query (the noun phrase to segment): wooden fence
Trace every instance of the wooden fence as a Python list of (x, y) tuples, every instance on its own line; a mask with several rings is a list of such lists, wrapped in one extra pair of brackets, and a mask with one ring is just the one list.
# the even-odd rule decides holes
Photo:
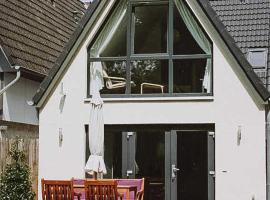
[(19, 148), (25, 153), (26, 157), (26, 161), (28, 164), (31, 170), (31, 175), (33, 187), (33, 189), (36, 194), (36, 198), (37, 200), (38, 190), (38, 149), (39, 145), (38, 130), (38, 126), (7, 122), (0, 121), (0, 173), (4, 170), (6, 165), (10, 160), (8, 153), (11, 148), (12, 145), (16, 139), (17, 138), (19, 138)]

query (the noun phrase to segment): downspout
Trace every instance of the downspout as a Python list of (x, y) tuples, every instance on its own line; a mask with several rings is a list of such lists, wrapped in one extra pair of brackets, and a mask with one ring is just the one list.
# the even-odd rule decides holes
[(9, 88), (18, 81), (21, 75), (20, 66), (16, 66), (13, 68), (15, 68), (17, 72), (16, 76), (17, 77), (6, 86), (2, 89), (0, 91), (0, 96)]
[(269, 104), (269, 100), (268, 102), (265, 106), (265, 117), (266, 123), (265, 121), (266, 127), (265, 127), (266, 129), (266, 199), (269, 200), (270, 200), (270, 119)]
[[(266, 199), (269, 200), (270, 200), (270, 99), (268, 99), (268, 101), (266, 105), (265, 106), (265, 114), (266, 120), (265, 118), (266, 124), (266, 131), (266, 154)], [(270, 14), (268, 20), (269, 25), (268, 34), (268, 52), (267, 59), (266, 78), (266, 86), (268, 91), (270, 91), (270, 75), (269, 77), (270, 71)], [(270, 10), (270, 3), (268, 3), (268, 10)]]

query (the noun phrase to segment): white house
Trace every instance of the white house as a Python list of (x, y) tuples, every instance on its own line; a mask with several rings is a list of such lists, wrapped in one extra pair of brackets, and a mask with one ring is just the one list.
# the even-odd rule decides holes
[(103, 176), (107, 178), (132, 177), (146, 177), (145, 199), (159, 199), (174, 200), (178, 199), (207, 200), (266, 200), (266, 128), (265, 124), (269, 94), (255, 74), (247, 61), (207, 1), (177, 0), (142, 1), (138, 0), (102, 1), (97, 0), (90, 5), (86, 14), (74, 36), (48, 76), (43, 82), (33, 100), (39, 111), (39, 128), (40, 146), (39, 178), (56, 179), (85, 178), (84, 166), (89, 155), (88, 128), (90, 115), (91, 85), (97, 81), (104, 82), (104, 88), (100, 91), (104, 102), (105, 144), (104, 157), (108, 174)]
[(83, 3), (78, 0), (67, 2), (66, 0), (52, 1), (45, 0), (39, 1), (26, 0), (24, 1), (1, 1), (0, 4), (0, 97), (0, 172), (3, 171), (9, 159), (8, 151), (13, 141), (17, 137), (23, 139), (21, 147), (23, 148), (28, 163), (31, 169), (32, 180), (34, 190), (37, 189), (38, 145), (38, 114), (36, 108), (29, 105), (30, 100), (36, 92), (40, 84), (63, 50), (65, 45), (71, 36), (77, 25), (76, 18), (81, 18), (85, 9)]

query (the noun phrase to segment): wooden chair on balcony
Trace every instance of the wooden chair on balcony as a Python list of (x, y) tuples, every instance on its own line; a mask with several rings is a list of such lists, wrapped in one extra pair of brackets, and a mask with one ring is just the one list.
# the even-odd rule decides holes
[(115, 180), (108, 180), (110, 179), (104, 180), (92, 180), (86, 179), (85, 184), (85, 199), (88, 200), (106, 199), (107, 200), (118, 200), (118, 196), (122, 200), (122, 196), (119, 195), (117, 191), (117, 181)]

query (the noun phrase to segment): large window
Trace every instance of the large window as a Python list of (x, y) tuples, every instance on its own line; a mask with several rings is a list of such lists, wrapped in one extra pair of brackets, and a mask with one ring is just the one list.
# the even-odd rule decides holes
[(88, 51), (89, 60), (88, 75), (88, 96), (91, 96), (91, 89), (97, 82), (104, 85), (100, 93), (105, 97), (120, 96), (166, 96), (189, 95), (212, 95), (212, 46), (211, 42), (201, 26), (184, 0), (158, 0), (154, 1), (122, 0), (112, 10), (108, 17), (92, 42)]

